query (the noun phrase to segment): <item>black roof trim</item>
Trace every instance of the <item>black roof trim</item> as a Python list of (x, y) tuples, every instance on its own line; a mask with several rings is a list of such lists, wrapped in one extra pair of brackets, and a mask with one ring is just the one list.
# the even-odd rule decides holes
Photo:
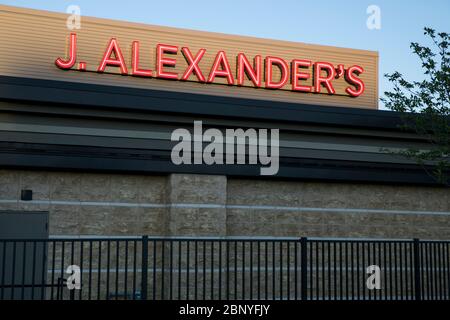
[(89, 171), (98, 172), (113, 172), (157, 174), (182, 173), (210, 174), (267, 179), (281, 179), (359, 182), (368, 183), (437, 185), (436, 181), (426, 174), (424, 170), (414, 165), (405, 165), (370, 163), (320, 159), (303, 159), (299, 158), (292, 161), (286, 158), (280, 158), (280, 169), (276, 176), (260, 176), (260, 165), (189, 165), (173, 165), (170, 160), (170, 152), (158, 150), (138, 150), (76, 146), (66, 146), (42, 144), (16, 143), (0, 143), (0, 167), (7, 168)]
[(92, 84), (5, 76), (0, 76), (0, 100), (30, 101), (44, 103), (86, 106), (102, 108), (110, 108), (143, 112), (176, 113), (217, 117), (238, 118), (246, 118), (256, 120), (264, 120), (337, 126), (358, 127), (373, 129), (398, 130), (398, 126), (401, 122), (400, 114), (388, 111), (314, 105), (240, 98), (188, 93)]

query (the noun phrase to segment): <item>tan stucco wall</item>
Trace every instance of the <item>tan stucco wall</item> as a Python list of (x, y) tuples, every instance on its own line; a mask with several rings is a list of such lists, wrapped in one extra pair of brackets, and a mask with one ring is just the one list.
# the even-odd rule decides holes
[[(143, 176), (139, 175), (0, 170), (0, 210), (49, 210), (49, 231), (51, 235), (115, 235), (188, 236), (256, 236), (408, 238), (450, 239), (450, 189), (438, 187), (306, 182), (297, 181), (247, 180), (218, 176), (175, 174), (167, 176)], [(21, 189), (33, 189), (33, 202), (19, 201)]]

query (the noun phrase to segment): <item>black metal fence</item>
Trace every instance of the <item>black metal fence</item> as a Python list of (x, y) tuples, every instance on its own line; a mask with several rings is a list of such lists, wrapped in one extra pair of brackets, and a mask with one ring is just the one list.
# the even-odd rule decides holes
[[(450, 300), (450, 241), (392, 240), (368, 240), (268, 238), (153, 238), (144, 236), (135, 238), (55, 238), (44, 240), (0, 240), (0, 299), (74, 299), (78, 300), (101, 299), (167, 299), (238, 300), (249, 299), (280, 300)], [(68, 289), (67, 282), (74, 283), (78, 273), (80, 289)], [(75, 267), (67, 272), (70, 265)]]

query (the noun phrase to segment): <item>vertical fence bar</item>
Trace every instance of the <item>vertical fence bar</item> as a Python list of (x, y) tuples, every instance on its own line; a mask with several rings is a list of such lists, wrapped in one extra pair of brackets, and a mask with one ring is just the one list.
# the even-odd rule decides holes
[(445, 253), (444, 248), (445, 250), (445, 243), (441, 242), (439, 246), (440, 250), (440, 261), (441, 259), (440, 266), (440, 275), (442, 282), (441, 294), (441, 298), (442, 300), (446, 300), (446, 276), (445, 269), (446, 271)]
[(267, 301), (268, 297), (268, 241), (265, 241), (265, 298)]
[(342, 274), (343, 270), (343, 266), (342, 247), (342, 241), (339, 241), (339, 280), (339, 296), (340, 300), (343, 300), (343, 276)]
[(337, 260), (337, 244), (335, 241), (333, 244), (333, 284), (333, 300), (337, 300)]
[(210, 247), (211, 263), (210, 270), (211, 274), (210, 278), (211, 280), (210, 287), (211, 293), (210, 291), (211, 299), (212, 300), (214, 300), (214, 241), (211, 241)]
[[(373, 253), (372, 251), (373, 259), (373, 264), (379, 266), (379, 261), (378, 264), (376, 262), (377, 255), (376, 253), (376, 249), (377, 247), (376, 242), (373, 242), (372, 245), (373, 251), (372, 249)], [(374, 294), (374, 300), (378, 299), (377, 298), (377, 289), (375, 289)], [(379, 299), (381, 299), (381, 296), (379, 296)]]
[(427, 285), (430, 289), (428, 300), (433, 299), (434, 299), (434, 286), (433, 263), (433, 257), (434, 259), (432, 248), (432, 243), (428, 241), (427, 246), (427, 251), (426, 249), (427, 255), (427, 259), (428, 263), (427, 268), (428, 272)]
[(238, 280), (237, 271), (237, 241), (235, 241), (234, 244), (234, 299), (237, 300), (237, 284)]
[(242, 291), (242, 299), (245, 300), (245, 265), (245, 241), (242, 241)]
[(219, 240), (218, 242), (219, 248), (219, 271), (218, 288), (218, 295), (219, 293), (218, 299), (221, 300), (222, 298), (222, 241)]
[(166, 242), (167, 241), (163, 240), (161, 242), (161, 296), (161, 300), (165, 300), (165, 250)]
[(383, 242), (383, 254), (384, 274), (384, 295), (386, 301), (388, 298), (388, 278), (387, 259), (387, 249), (386, 242)]
[(55, 267), (55, 257), (56, 253), (55, 242), (54, 240), (52, 243), (52, 267), (51, 284), (51, 291), (50, 296), (51, 294), (51, 300), (53, 300), (54, 292), (54, 285)]
[(447, 271), (449, 267), (448, 265), (447, 256), (447, 252), (446, 248), (447, 244), (446, 243), (442, 243), (442, 247), (443, 253), (442, 251), (443, 257), (442, 255), (443, 263), (443, 291), (444, 299), (446, 300), (450, 298), (448, 295), (449, 291), (448, 282)]
[(431, 299), (435, 300), (435, 294), (434, 275), (434, 260), (433, 247), (433, 243), (429, 241), (427, 251), (429, 254), (429, 269), (428, 267), (429, 273), (429, 278), (428, 283), (430, 287), (430, 295)]
[(101, 272), (102, 258), (101, 260), (102, 254), (102, 249), (101, 251), (102, 246), (102, 242), (101, 239), (98, 243), (98, 268), (97, 289), (97, 300), (100, 300), (101, 290)]
[(315, 256), (315, 269), (316, 285), (316, 289), (315, 287), (316, 293), (316, 300), (319, 300), (319, 269), (318, 271), (319, 265), (319, 242), (318, 240), (315, 244), (315, 251), (316, 249)]
[(298, 300), (298, 243), (296, 240), (294, 243), (294, 263), (295, 271), (294, 275), (295, 289), (295, 300)]
[(34, 295), (35, 281), (36, 263), (36, 251), (37, 241), (33, 241), (33, 250), (32, 267), (32, 277), (31, 286), (32, 284), (31, 291), (31, 299), (34, 300)]
[(109, 300), (109, 293), (110, 275), (110, 264), (111, 246), (111, 239), (108, 239), (107, 242), (107, 258), (106, 283), (106, 299)]
[[(371, 261), (371, 246), (372, 242), (368, 241), (370, 242), (367, 242), (367, 266), (374, 264)], [(370, 289), (368, 291), (368, 300), (372, 300), (372, 293)], [(386, 272), (386, 267), (384, 268), (385, 272)], [(366, 269), (366, 264), (365, 267), (364, 265), (365, 269)], [(387, 295), (386, 298), (387, 300)]]
[(273, 240), (272, 243), (272, 299), (275, 300), (276, 292), (276, 276), (275, 269), (276, 271), (275, 252), (275, 240)]
[(416, 299), (415, 298), (415, 290), (414, 288), (415, 284), (414, 277), (415, 279), (414, 258), (414, 242), (410, 242), (409, 245), (409, 255), (410, 275), (410, 285), (411, 289), (410, 300)]
[(313, 269), (313, 249), (315, 245), (316, 242), (312, 241), (310, 241), (309, 244), (310, 244), (308, 249), (309, 251), (309, 261), (308, 259), (309, 265), (309, 278), (310, 288), (308, 296), (310, 297), (310, 300), (313, 300), (314, 296), (313, 287), (314, 287), (313, 280), (314, 282), (313, 274), (314, 276)]
[(136, 262), (137, 256), (137, 242), (135, 239), (133, 242), (133, 273), (132, 284), (133, 300), (137, 299), (136, 298), (136, 282), (137, 264), (137, 260)]
[(279, 284), (280, 290), (280, 300), (283, 300), (283, 258), (282, 247), (283, 243), (281, 240), (279, 243), (279, 251), (280, 269), (280, 286)]
[(190, 298), (189, 281), (190, 265), (189, 267), (190, 261), (189, 262), (190, 254), (190, 240), (187, 240), (186, 243), (186, 300), (189, 300)]
[(83, 278), (83, 260), (84, 262), (83, 256), (83, 252), (84, 242), (82, 241), (80, 241), (80, 280), (81, 286), (79, 292), (79, 300), (82, 300)]
[(423, 244), (425, 247), (426, 264), (425, 268), (426, 272), (426, 281), (422, 281), (422, 285), (426, 287), (427, 289), (427, 295), (426, 300), (431, 300), (433, 299), (433, 295), (432, 266), (432, 253), (430, 252), (431, 248), (431, 244), (428, 242), (424, 242)]
[(203, 241), (203, 300), (206, 300), (206, 243), (207, 242)]
[(2, 268), (1, 281), (0, 300), (2, 300), (4, 299), (4, 295), (5, 277), (6, 257), (7, 243), (7, 242), (8, 241), (3, 241), (3, 245), (2, 262)]
[(443, 298), (443, 290), (442, 283), (443, 279), (442, 272), (442, 266), (443, 262), (441, 258), (441, 245), (440, 243), (436, 243), (438, 254), (438, 267), (437, 272), (438, 272), (439, 290), (439, 299), (442, 300)]
[[(89, 241), (89, 268), (88, 285), (88, 299), (91, 300), (91, 293), (92, 275), (92, 241)], [(64, 241), (63, 243), (63, 253), (64, 251)]]
[[(408, 247), (408, 243), (406, 242), (403, 243), (404, 267), (405, 271), (404, 269), (405, 274), (404, 278), (405, 296), (405, 300), (409, 300), (410, 292), (409, 294), (409, 289), (408, 289), (410, 285), (408, 282), (409, 281), (408, 272), (408, 253), (407, 255)], [(409, 272), (411, 273), (412, 272), (411, 268), (409, 268)]]
[(169, 289), (169, 299), (172, 300), (173, 298), (173, 240), (170, 240), (170, 253), (169, 264), (170, 268), (169, 283), (170, 288)]
[(398, 294), (399, 296), (398, 289), (398, 264), (397, 259), (398, 261), (398, 255), (397, 242), (395, 242), (393, 243), (394, 249), (394, 265), (395, 275), (394, 279), (395, 289), (395, 293), (396, 301), (398, 298)]
[(430, 289), (430, 293), (431, 299), (435, 299), (435, 295), (434, 272), (434, 260), (433, 247), (433, 243), (431, 242), (429, 242), (427, 252), (429, 252), (429, 273), (430, 277), (429, 279)]
[(403, 282), (403, 272), (404, 274), (403, 265), (402, 257), (403, 249), (403, 244), (405, 243), (400, 242), (399, 245), (399, 252), (397, 252), (399, 259), (399, 265), (400, 277), (399, 281), (400, 293), (400, 299), (403, 300), (404, 300), (403, 287), (404, 289)]
[(392, 279), (394, 274), (393, 270), (392, 251), (392, 243), (390, 240), (388, 245), (389, 251), (389, 283), (390, 291), (389, 289), (390, 296), (390, 300), (393, 300), (393, 279)]
[[(71, 265), (74, 265), (74, 246), (75, 242), (73, 240), (71, 243)], [(75, 292), (76, 291), (72, 290), (70, 292), (70, 300), (74, 300), (75, 296)]]
[(356, 276), (357, 282), (356, 280), (357, 292), (357, 300), (360, 300), (361, 298), (360, 293), (361, 287), (360, 289), (361, 284), (360, 273), (360, 260), (359, 251), (360, 243), (358, 242), (356, 242)]
[[(41, 243), (43, 244), (43, 249), (42, 247), (43, 252), (42, 257), (42, 263), (41, 268), (42, 266), (41, 281), (41, 300), (45, 300), (46, 294), (46, 286), (47, 262), (47, 249), (48, 245), (46, 241), (45, 240)], [(80, 275), (80, 282), (81, 280), (81, 273)], [(80, 287), (80, 291), (81, 293), (81, 289)], [(81, 301), (81, 297), (80, 295), (80, 299)]]
[(195, 240), (194, 245), (194, 250), (195, 260), (194, 264), (195, 272), (194, 280), (195, 284), (194, 289), (194, 299), (197, 300), (198, 296), (198, 242), (199, 241)]
[(438, 299), (439, 290), (438, 287), (439, 287), (438, 280), (438, 274), (437, 274), (439, 266), (437, 260), (437, 254), (438, 256), (436, 249), (436, 242), (433, 242), (432, 245), (433, 249), (432, 252), (434, 257), (433, 262), (433, 266), (434, 266), (433, 270), (434, 286), (434, 299)]
[(345, 252), (345, 287), (346, 295), (345, 299), (348, 300), (349, 300), (349, 282), (348, 265), (349, 265), (348, 260), (349, 255), (348, 254), (348, 241), (346, 241), (345, 244), (344, 248)]
[(330, 241), (327, 241), (327, 255), (328, 261), (327, 265), (328, 271), (328, 300), (331, 300), (331, 245)]
[(307, 300), (307, 248), (307, 238), (303, 236), (300, 240), (301, 250), (301, 266), (300, 270), (301, 274), (301, 300)]
[[(181, 300), (181, 240), (178, 240), (178, 300)], [(203, 250), (203, 256), (205, 252)], [(203, 259), (204, 261), (204, 256)]]
[(115, 300), (118, 300), (119, 292), (119, 257), (120, 259), (119, 250), (120, 244), (119, 240), (116, 240), (116, 259), (115, 278)]
[(22, 266), (22, 276), (21, 295), (21, 299), (24, 300), (25, 290), (25, 284), (26, 266), (26, 254), (27, 242), (23, 241)]
[(415, 296), (415, 300), (420, 300), (422, 299), (421, 294), (421, 265), (419, 249), (420, 251), (420, 244), (419, 239), (415, 238), (413, 241), (414, 249), (413, 247), (414, 257), (414, 280)]
[[(1, 241), (0, 272), (1, 296), (10, 295), (12, 299), (38, 299), (53, 298), (53, 294), (47, 296), (44, 288), (54, 286), (57, 290), (57, 299), (75, 299), (75, 295), (65, 289), (65, 260), (74, 265), (80, 258), (80, 269), (86, 268), (88, 287), (84, 293), (77, 293), (78, 299), (100, 299), (103, 295), (101, 273), (106, 271), (101, 267), (107, 263), (106, 298), (123, 298), (128, 299), (131, 286), (127, 281), (133, 276), (133, 299), (136, 299), (136, 273), (136, 262), (142, 257), (141, 280), (141, 299), (146, 300), (150, 291), (153, 299), (167, 299), (165, 278), (170, 275), (170, 298), (172, 299), (172, 287), (176, 289), (176, 280), (172, 283), (172, 274), (178, 268), (179, 299), (201, 298), (200, 266), (203, 252), (203, 299), (231, 299), (231, 282), (234, 281), (234, 299), (259, 299), (290, 300), (295, 292), (295, 299), (308, 300), (347, 300), (366, 299), (366, 293), (370, 300), (444, 300), (449, 298), (450, 275), (449, 264), (449, 242), (423, 241), (416, 239), (412, 241), (362, 240), (313, 240), (303, 237), (294, 241), (281, 239), (241, 239), (225, 240), (221, 239), (167, 240), (143, 236), (141, 240), (99, 239), (71, 240), (67, 239), (51, 240), (53, 252), (48, 253), (53, 256), (52, 263), (46, 266), (45, 251), (41, 263), (37, 256), (46, 245), (46, 241), (11, 240), (12, 252), (6, 241)], [(383, 266), (383, 290), (365, 291), (365, 264)], [(110, 243), (116, 246), (112, 254), (116, 254), (115, 269), (115, 297), (113, 283), (109, 294)], [(178, 266), (173, 261), (173, 242), (178, 242)], [(149, 263), (152, 263), (153, 290), (148, 288)], [(124, 259), (125, 277), (119, 276), (120, 259)], [(45, 285), (47, 272), (52, 274), (52, 284)], [(128, 267), (129, 256), (133, 255), (133, 266)], [(153, 262), (149, 261), (149, 252), (153, 247)], [(165, 246), (170, 244), (170, 258), (165, 256), (168, 250)], [(12, 283), (5, 283), (5, 276), (10, 278), (12, 273)], [(137, 246), (142, 241), (142, 252), (137, 252)], [(53, 280), (55, 271), (62, 274), (57, 276), (57, 283)], [(232, 274), (233, 264), (233, 241), (234, 245), (234, 279)], [(83, 249), (86, 250), (86, 262), (83, 264)], [(12, 259), (8, 260), (6, 254), (11, 252)], [(119, 286), (118, 278), (125, 283)], [(186, 253), (182, 246), (186, 241)], [(164, 268), (170, 263), (170, 271)], [(35, 292), (41, 286), (41, 294)], [(190, 271), (195, 272), (195, 276), (190, 276)], [(186, 271), (186, 279), (181, 275)], [(198, 247), (203, 242), (203, 249)], [(171, 259), (167, 264), (164, 259)], [(159, 271), (161, 278), (156, 278)], [(262, 249), (261, 242), (266, 243)], [(42, 262), (42, 273), (39, 269)], [(161, 242), (161, 250), (157, 249)], [(134, 248), (128, 247), (134, 243)]]
[(321, 242), (322, 252), (322, 300), (325, 300), (325, 242), (323, 241)]
[[(250, 246), (250, 284), (250, 300), (254, 299), (253, 298), (253, 241), (251, 241), (249, 242)], [(219, 289), (219, 293), (220, 295), (220, 291)]]
[(351, 273), (350, 271), (351, 277), (351, 300), (353, 300), (355, 299), (354, 282), (354, 276), (355, 272), (354, 271), (354, 257), (355, 259), (354, 252), (354, 242), (352, 242), (350, 243), (351, 261)]
[(58, 292), (60, 292), (60, 298), (63, 300), (64, 297), (62, 289), (63, 289), (62, 284), (64, 272), (64, 268), (65, 252), (65, 242), (66, 241), (62, 240), (62, 255), (60, 268), (61, 274), (59, 278), (58, 288)]
[[(424, 266), (425, 266), (424, 250), (423, 246), (421, 246), (419, 245), (420, 256), (419, 261), (421, 261), (421, 279), (423, 279), (422, 282), (424, 282), (426, 278), (425, 275), (426, 270)], [(425, 287), (427, 286), (422, 285), (421, 288), (421, 295), (423, 299), (425, 296)]]
[(291, 298), (290, 277), (290, 271), (291, 273), (290, 266), (290, 251), (291, 241), (287, 242), (287, 299), (290, 300)]
[(169, 265), (170, 269), (169, 282), (169, 287), (170, 285), (169, 292), (169, 297), (171, 301), (173, 298), (173, 260), (174, 256), (173, 255), (173, 240), (170, 240), (170, 256)]
[(443, 243), (444, 257), (443, 255), (444, 264), (443, 262), (444, 268), (443, 270), (444, 274), (444, 297), (445, 299), (449, 299), (450, 298), (449, 293), (450, 293), (449, 279), (448, 274), (450, 270), (449, 270), (448, 251), (448, 243)]
[(143, 300), (147, 300), (147, 288), (148, 284), (147, 280), (148, 264), (148, 236), (143, 236), (142, 239), (142, 257), (141, 266), (142, 264), (141, 271), (141, 299)]
[[(378, 265), (381, 269), (381, 244), (382, 243), (378, 242)], [(380, 281), (380, 290), (378, 290), (378, 300), (382, 300), (383, 299), (382, 297), (381, 282), (381, 278)], [(381, 273), (380, 271), (380, 275), (381, 277)]]
[[(124, 273), (124, 291), (125, 295), (124, 299), (127, 300), (128, 298), (128, 250), (129, 244), (128, 240), (125, 240), (125, 259), (124, 264), (125, 268)], [(101, 250), (99, 250), (99, 254), (101, 255)], [(99, 260), (100, 262), (100, 257)], [(99, 278), (100, 280), (100, 275)], [(99, 282), (100, 284), (100, 281)]]
[(260, 248), (261, 250), (260, 243), (262, 242), (258, 241), (257, 242), (257, 265), (258, 263), (257, 272), (257, 276), (258, 280), (257, 285), (257, 291), (258, 291), (257, 295), (257, 299), (260, 300), (261, 298), (261, 264), (260, 266), (261, 260), (261, 255)]
[(229, 262), (230, 258), (229, 249), (229, 241), (226, 241), (226, 255), (227, 259), (226, 264), (226, 280), (227, 278), (226, 287), (226, 299), (229, 300), (230, 300), (230, 267)]
[(152, 280), (153, 278), (152, 285), (152, 299), (155, 300), (156, 300), (156, 294), (157, 286), (156, 288), (157, 283), (156, 282), (157, 260), (157, 242), (155, 239), (153, 242), (153, 265)]

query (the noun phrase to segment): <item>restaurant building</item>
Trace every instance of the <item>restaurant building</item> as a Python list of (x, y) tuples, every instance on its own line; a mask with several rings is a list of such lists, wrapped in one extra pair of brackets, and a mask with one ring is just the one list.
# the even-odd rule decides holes
[[(68, 30), (66, 14), (0, 6), (0, 213), (3, 235), (64, 236), (83, 235), (218, 236), (386, 238), (411, 238), (448, 239), (450, 235), (450, 190), (436, 184), (423, 168), (412, 162), (384, 150), (412, 147), (427, 148), (427, 142), (410, 131), (400, 130), (401, 118), (397, 113), (378, 110), (378, 56), (376, 52), (179, 29), (86, 17), (82, 17), (80, 29)], [(177, 142), (171, 139), (174, 130), (182, 128), (193, 131), (194, 121), (201, 121), (204, 129), (279, 129), (279, 168), (274, 175), (261, 175), (260, 164), (175, 164), (170, 155)]]

